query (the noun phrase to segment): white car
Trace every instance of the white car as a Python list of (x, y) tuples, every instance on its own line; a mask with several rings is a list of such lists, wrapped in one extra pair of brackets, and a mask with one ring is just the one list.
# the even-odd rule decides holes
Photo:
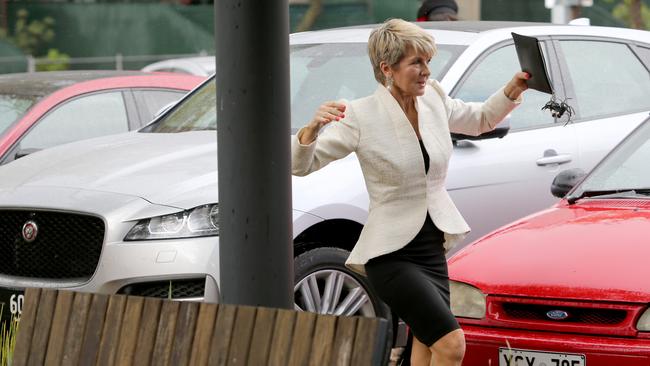
[(141, 69), (142, 71), (149, 72), (168, 72), (188, 74), (200, 76), (210, 76), (215, 73), (216, 62), (214, 56), (199, 56), (197, 57), (191, 57), (171, 59), (161, 61), (150, 64)]
[[(0, 168), (0, 287), (11, 289), (0, 294), (7, 297), (29, 285), (106, 293), (118, 293), (219, 301), (219, 260), (215, 82), (212, 78), (147, 127), (137, 132), (79, 142), (34, 154)], [(469, 101), (481, 101), (507, 82), (519, 67), (510, 32), (540, 37), (558, 99), (567, 99), (576, 111), (572, 122), (556, 120), (542, 108), (550, 96), (530, 90), (524, 96), (525, 101), (509, 118), (509, 133), (498, 139), (508, 128), (479, 140), (456, 139), (447, 186), (456, 204), (474, 230), (474, 237), (555, 202), (548, 188), (559, 170), (570, 168), (589, 169), (646, 116), (650, 110), (650, 32), (614, 28), (463, 22), (422, 24), (436, 39), (439, 54), (431, 62), (432, 77), (438, 79), (451, 95)], [(357, 159), (353, 154), (308, 176), (293, 179), (293, 232), (295, 247), (295, 307), (307, 311), (391, 317), (389, 312), (366, 285), (365, 279), (345, 268), (343, 262), (356, 240), (367, 217), (368, 197)], [(325, 100), (357, 98), (372, 93), (377, 86), (366, 53), (366, 42), (373, 25), (291, 35), (291, 96), (294, 133), (311, 118), (317, 106)], [(330, 305), (320, 303), (333, 298)]]

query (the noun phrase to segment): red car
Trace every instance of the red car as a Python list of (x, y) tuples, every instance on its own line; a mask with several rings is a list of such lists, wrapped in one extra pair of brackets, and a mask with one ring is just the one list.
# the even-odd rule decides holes
[(582, 180), (555, 206), (501, 228), (466, 247), (449, 260), (452, 309), (465, 332), (467, 343), (464, 365), (522, 366), (624, 366), (650, 366), (650, 120), (644, 122), (599, 164), (586, 178), (572, 170), (560, 173), (553, 182), (552, 192), (561, 197), (578, 181)]
[(125, 71), (71, 71), (69, 72), (50, 72), (23, 74), (9, 74), (0, 76), (0, 164), (5, 164), (29, 153), (61, 144), (88, 138), (127, 131), (139, 128), (151, 121), (155, 113), (165, 106), (179, 99), (205, 79), (197, 76), (161, 73), (149, 73)]

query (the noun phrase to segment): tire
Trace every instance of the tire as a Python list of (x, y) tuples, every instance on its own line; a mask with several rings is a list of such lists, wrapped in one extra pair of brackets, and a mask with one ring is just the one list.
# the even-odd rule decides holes
[[(308, 311), (323, 314), (364, 316), (371, 317), (380, 317), (386, 319), (389, 325), (388, 329), (387, 348), (389, 352), (393, 342), (393, 317), (388, 306), (380, 300), (369, 285), (366, 278), (348, 269), (344, 264), (349, 255), (348, 251), (332, 247), (320, 247), (306, 252), (294, 258), (295, 281), (294, 290), (294, 302), (296, 310)], [(349, 306), (344, 306), (347, 298), (353, 298)], [(330, 289), (329, 301), (325, 297), (326, 289)], [(367, 301), (363, 302), (363, 296), (366, 296)]]

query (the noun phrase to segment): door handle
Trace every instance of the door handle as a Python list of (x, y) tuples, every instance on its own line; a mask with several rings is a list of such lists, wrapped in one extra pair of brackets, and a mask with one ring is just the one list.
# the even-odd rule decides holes
[(560, 155), (546, 156), (544, 157), (536, 160), (536, 164), (539, 166), (543, 166), (557, 164), (557, 165), (567, 163), (572, 161), (572, 156), (569, 154), (558, 154)]

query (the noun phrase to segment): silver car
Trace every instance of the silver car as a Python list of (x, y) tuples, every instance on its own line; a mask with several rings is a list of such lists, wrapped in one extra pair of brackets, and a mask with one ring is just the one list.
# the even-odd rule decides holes
[[(187, 299), (219, 300), (219, 259), (215, 85), (212, 78), (141, 131), (75, 143), (28, 156), (0, 169), (0, 287), (8, 288), (0, 296), (15, 300), (25, 286), (53, 287), (105, 293), (119, 293)], [(510, 32), (540, 37), (558, 100), (567, 100), (576, 110), (571, 122), (555, 119), (542, 108), (550, 96), (531, 90), (500, 131), (472, 141), (456, 135), (447, 188), (474, 231), (472, 239), (508, 222), (549, 205), (555, 200), (548, 189), (552, 179), (560, 170), (579, 167), (587, 171), (650, 112), (650, 32), (612, 28), (501, 23), (439, 22), (422, 24), (437, 40), (439, 54), (431, 61), (432, 74), (453, 97), (480, 102), (504, 84), (519, 67)], [(357, 159), (352, 155), (306, 177), (293, 179), (293, 228), (295, 260), (295, 308), (314, 312), (387, 317), (391, 315), (362, 278), (342, 265), (367, 217), (368, 197)], [(310, 119), (316, 107), (325, 100), (358, 98), (372, 93), (376, 87), (365, 46), (373, 25), (291, 35), (291, 77), (292, 125), (294, 132)]]
[(216, 64), (214, 56), (199, 56), (195, 57), (190, 57), (170, 59), (160, 61), (147, 65), (142, 68), (142, 71), (149, 72), (168, 72), (188, 74), (207, 77), (214, 74)]

